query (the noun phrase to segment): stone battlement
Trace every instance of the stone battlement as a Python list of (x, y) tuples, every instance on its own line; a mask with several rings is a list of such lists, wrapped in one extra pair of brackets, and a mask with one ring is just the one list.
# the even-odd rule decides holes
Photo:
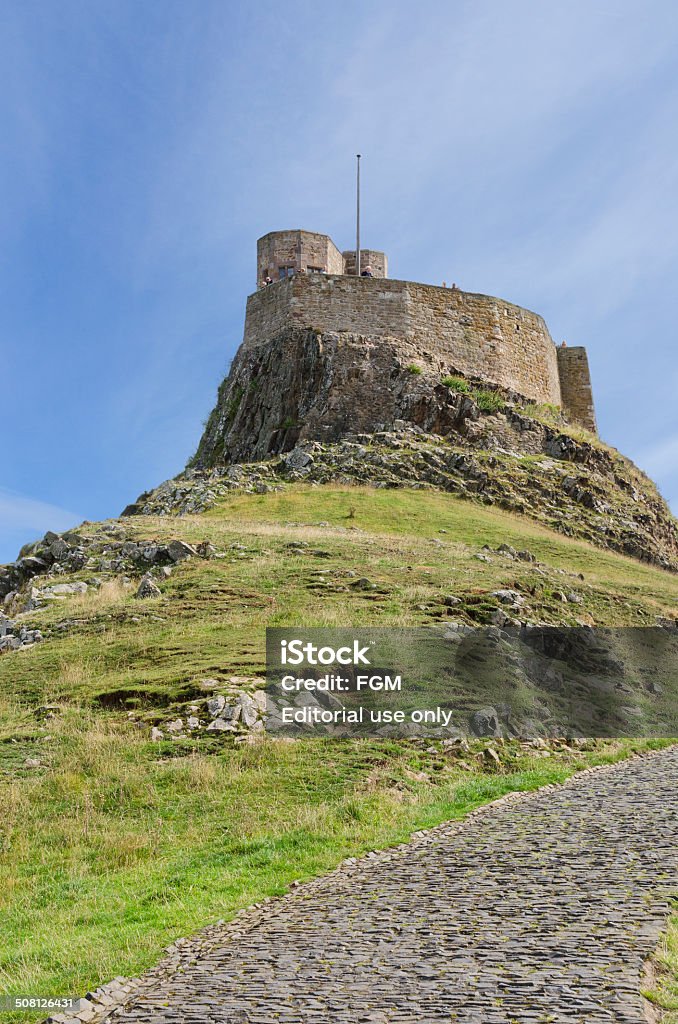
[(458, 372), (514, 390), (534, 401), (562, 406), (588, 428), (595, 425), (591, 395), (586, 393), (588, 368), (584, 350), (577, 348), (557, 350), (542, 316), (498, 298), (407, 281), (359, 278), (342, 275), (297, 275), (256, 292), (248, 298), (243, 349), (253, 349), (291, 328), (309, 328), (321, 333), (363, 335), (371, 340), (381, 338), (402, 339), (425, 359), (438, 361), (441, 371)]
[[(352, 250), (341, 252), (328, 235), (297, 229), (271, 232), (257, 240), (257, 283), (261, 286), (268, 276), (274, 282), (285, 279), (295, 274), (323, 274), (356, 275), (356, 251)], [(388, 276), (388, 265), (386, 255), (380, 251), (361, 248), (361, 267), (363, 271), (369, 265), (374, 278), (384, 278)]]

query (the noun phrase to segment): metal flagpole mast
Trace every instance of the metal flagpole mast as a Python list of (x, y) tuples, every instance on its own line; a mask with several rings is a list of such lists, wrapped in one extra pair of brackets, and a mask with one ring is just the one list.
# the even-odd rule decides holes
[(361, 154), (357, 154), (356, 210), (356, 259), (355, 263), (356, 269), (356, 276), (360, 277), (361, 273), (360, 242), (360, 164)]

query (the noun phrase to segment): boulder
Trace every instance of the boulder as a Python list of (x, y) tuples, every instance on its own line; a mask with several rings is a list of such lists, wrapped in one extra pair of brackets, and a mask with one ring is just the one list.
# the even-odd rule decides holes
[(499, 715), (495, 708), (489, 706), (480, 709), (472, 713), (470, 717), (469, 722), (472, 732), (479, 737), (484, 737), (488, 736), (501, 737), (501, 731)]
[(136, 593), (137, 598), (142, 599), (157, 598), (161, 596), (161, 591), (151, 576), (147, 574), (141, 580)]
[(66, 559), (66, 564), (69, 569), (76, 571), (83, 568), (87, 562), (87, 554), (82, 550), (77, 550), (69, 553)]
[(48, 550), (55, 561), (59, 562), (65, 559), (68, 555), (71, 549), (67, 542), (62, 537), (57, 537), (49, 546)]
[(183, 541), (179, 540), (172, 540), (167, 549), (170, 558), (176, 563), (198, 554), (195, 548)]
[(35, 575), (45, 572), (48, 568), (48, 563), (43, 559), (36, 556), (26, 556), (18, 560), (15, 564), (16, 571), (24, 578), (29, 578)]
[(23, 645), (19, 638), (12, 635), (8, 635), (0, 638), (0, 653), (19, 649)]
[(313, 457), (305, 449), (298, 447), (289, 452), (284, 459), (284, 464), (288, 469), (297, 471), (302, 470), (312, 465), (314, 461)]
[(235, 732), (235, 726), (221, 718), (215, 718), (207, 727), (207, 731), (230, 732)]
[(47, 599), (60, 598), (76, 594), (83, 594), (87, 592), (88, 586), (85, 582), (77, 581), (77, 582), (57, 584), (44, 588), (39, 592), (39, 596)]
[(19, 638), (23, 646), (28, 646), (43, 641), (43, 635), (39, 629), (28, 629), (23, 626), (19, 632)]
[(218, 695), (208, 700), (207, 704), (208, 712), (212, 718), (219, 718), (226, 704), (225, 698), (221, 695)]
[(517, 591), (509, 589), (502, 589), (492, 592), (491, 596), (495, 597), (503, 604), (509, 605), (513, 607), (519, 607), (524, 604), (525, 598)]
[(261, 713), (265, 713), (267, 709), (267, 703), (268, 699), (266, 691), (262, 690), (258, 690), (252, 693), (252, 701)]
[(241, 708), (240, 719), (247, 728), (252, 728), (259, 718), (260, 710), (253, 698), (249, 694), (241, 693), (236, 699), (236, 706)]
[(196, 549), (198, 553), (202, 558), (209, 559), (214, 558), (217, 553), (217, 549), (208, 541), (203, 541), (198, 545)]

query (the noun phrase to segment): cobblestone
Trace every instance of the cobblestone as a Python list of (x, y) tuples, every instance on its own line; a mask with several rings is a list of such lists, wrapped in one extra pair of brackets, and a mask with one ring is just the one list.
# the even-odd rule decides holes
[(676, 792), (678, 788), (678, 746), (654, 754), (582, 773), (562, 785), (504, 798), (459, 822), (442, 825), (391, 851), (349, 862), (325, 878), (300, 886), (288, 895), (172, 946), (168, 958), (138, 981), (133, 1003), (110, 1018), (132, 1024), (196, 1022), (263, 1024), (435, 1024), (520, 1024), (556, 1022), (571, 1024), (646, 1024), (640, 988), (644, 962), (656, 946), (669, 911), (668, 899), (678, 886)]

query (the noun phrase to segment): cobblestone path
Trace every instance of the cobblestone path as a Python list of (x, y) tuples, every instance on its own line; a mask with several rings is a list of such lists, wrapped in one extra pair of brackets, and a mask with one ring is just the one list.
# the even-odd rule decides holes
[(430, 1022), (501, 1024), (541, 1022), (640, 1024), (645, 1021), (639, 990), (644, 961), (656, 945), (669, 909), (667, 897), (678, 889), (678, 747), (577, 776), (564, 785), (505, 800), (477, 812), (463, 822), (441, 826), (404, 847), (351, 864), (229, 924), (207, 930), (146, 975), (132, 1005), (113, 1019), (136, 1024), (143, 1022), (248, 1022), (259, 1024), (423, 1024)]

